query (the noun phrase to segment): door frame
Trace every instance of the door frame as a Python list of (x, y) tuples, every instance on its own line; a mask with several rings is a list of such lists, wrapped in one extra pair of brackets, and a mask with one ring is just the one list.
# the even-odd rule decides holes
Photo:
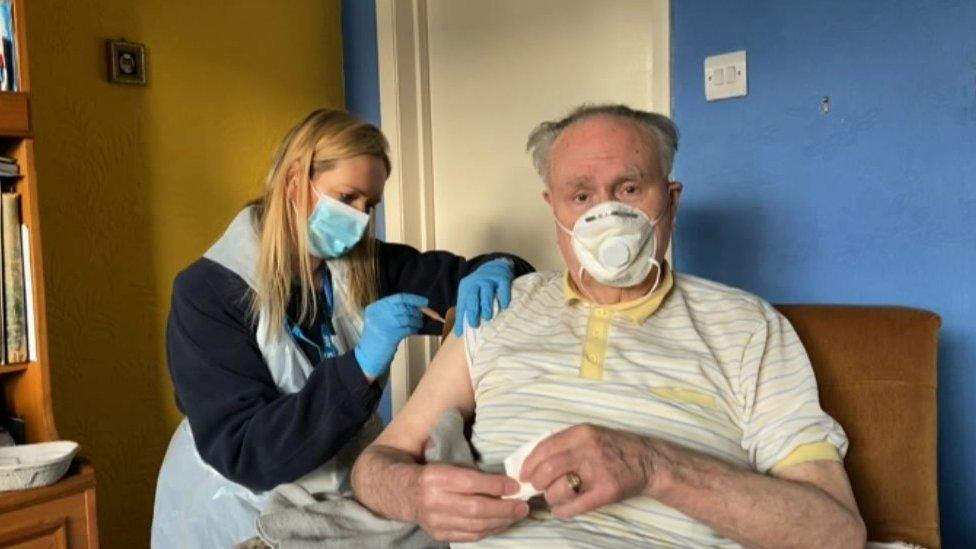
[[(386, 240), (408, 244), (422, 251), (434, 249), (434, 227), (428, 62), (426, 0), (375, 0), (376, 11), (380, 104), (382, 130), (389, 142), (392, 169), (384, 191)], [(429, 338), (411, 338), (398, 351), (391, 366), (390, 374), (392, 411), (394, 415), (401, 409), (421, 376), (436, 347)]]
[[(390, 241), (406, 243), (422, 251), (435, 249), (435, 223), (430, 105), (427, 11), (427, 0), (375, 0), (376, 11), (381, 127), (389, 142), (392, 170), (384, 192), (386, 237)], [(392, 410), (394, 415), (402, 408), (436, 350), (437, 341), (432, 338), (411, 338), (398, 352), (392, 364), (390, 374)], [(670, 48), (670, 0), (647, 0), (656, 14), (655, 21), (662, 22), (655, 33), (652, 29), (653, 49), (653, 66), (660, 67), (667, 77), (653, 81), (651, 103), (656, 110), (670, 116), (672, 110)]]

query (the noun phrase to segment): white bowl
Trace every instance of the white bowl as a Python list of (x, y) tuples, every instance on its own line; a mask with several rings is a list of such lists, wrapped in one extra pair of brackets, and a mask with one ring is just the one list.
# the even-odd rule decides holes
[(20, 445), (8, 447), (0, 447), (0, 491), (16, 490), (40, 487), (55, 483), (65, 474), (79, 448), (77, 443), (69, 441), (58, 441), (44, 443)]

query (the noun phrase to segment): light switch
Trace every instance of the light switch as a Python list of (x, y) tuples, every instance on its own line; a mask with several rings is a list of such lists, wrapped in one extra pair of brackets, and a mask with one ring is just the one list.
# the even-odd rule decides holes
[(705, 86), (705, 93), (707, 101), (743, 96), (747, 95), (747, 77), (746, 54), (745, 50), (707, 57), (704, 62)]

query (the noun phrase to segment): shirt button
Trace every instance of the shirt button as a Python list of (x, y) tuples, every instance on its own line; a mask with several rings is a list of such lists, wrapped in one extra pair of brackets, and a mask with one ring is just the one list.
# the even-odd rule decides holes
[(587, 360), (588, 360), (593, 363), (597, 363), (597, 356), (593, 353), (587, 353), (586, 356)]
[(591, 332), (594, 337), (600, 337), (604, 334), (603, 333), (602, 329), (598, 328), (594, 328)]

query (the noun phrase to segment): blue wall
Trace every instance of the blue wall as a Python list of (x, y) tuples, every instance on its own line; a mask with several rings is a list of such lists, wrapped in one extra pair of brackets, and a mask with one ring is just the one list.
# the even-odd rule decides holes
[[(939, 360), (940, 488), (944, 542), (947, 547), (976, 547), (976, 280), (976, 1), (919, 1), (819, 0), (815, 2), (772, 0), (676, 0), (672, 2), (673, 113), (683, 135), (675, 172), (685, 186), (676, 241), (676, 264), (682, 270), (745, 288), (775, 302), (828, 302), (901, 304), (934, 310), (943, 317)], [(747, 49), (749, 96), (709, 103), (704, 100), (702, 62), (707, 55)], [(822, 97), (829, 95), (833, 109), (826, 116), (819, 111)]]
[[(940, 350), (940, 488), (945, 547), (976, 546), (976, 375), (976, 70), (976, 2), (965, 0), (933, 2), (848, 0), (672, 0), (672, 37), (674, 114), (683, 136), (675, 173), (686, 184), (677, 237), (677, 263), (680, 269), (745, 288), (776, 302), (894, 303), (931, 309), (943, 316)], [(342, 0), (347, 106), (365, 118), (379, 123), (374, 1)], [(748, 50), (750, 94), (744, 98), (705, 103), (701, 65), (705, 56), (740, 49)], [(831, 98), (831, 113), (820, 114), (820, 99)], [(380, 407), (389, 416), (388, 399)]]
[[(381, 122), (380, 111), (378, 63), (375, 4), (374, 0), (342, 0), (343, 67), (345, 82), (345, 101), (347, 110), (378, 126)], [(391, 415), (390, 385), (387, 385), (379, 405), (379, 412), (384, 421), (388, 422)], [(384, 213), (382, 203), (376, 211), (377, 227), (377, 235), (381, 238), (385, 238)]]
[[(378, 126), (381, 122), (380, 107), (375, 2), (371, 0), (342, 0), (341, 9), (341, 19), (343, 39), (343, 66), (346, 109), (364, 119)], [(380, 237), (385, 236), (384, 218), (382, 208), (377, 213), (377, 232)]]
[(343, 62), (345, 86), (346, 109), (379, 126), (380, 117), (378, 58), (376, 35), (376, 23), (375, 2), (371, 0), (343, 0), (341, 6), (342, 14), (341, 19), (343, 39)]

